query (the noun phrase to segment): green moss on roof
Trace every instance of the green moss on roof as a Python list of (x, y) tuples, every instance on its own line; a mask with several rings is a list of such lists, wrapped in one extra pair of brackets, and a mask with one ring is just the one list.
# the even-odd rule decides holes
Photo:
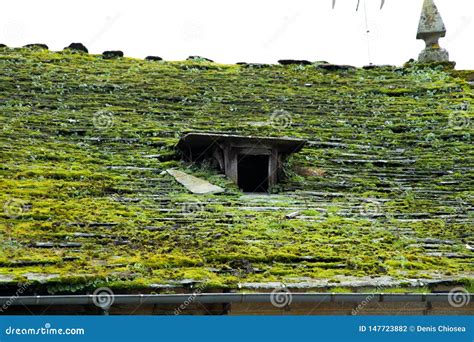
[[(261, 68), (193, 61), (179, 62), (153, 62), (131, 59), (105, 60), (98, 56), (68, 52), (0, 48), (1, 193), (0, 251), (0, 278), (15, 282), (48, 274), (52, 277), (44, 280), (52, 291), (72, 291), (98, 283), (121, 287), (141, 288), (156, 284), (167, 284), (188, 279), (205, 281), (214, 286), (236, 288), (239, 283), (280, 281), (288, 284), (303, 279), (336, 280), (344, 276), (390, 276), (401, 281), (416, 278), (450, 279), (473, 278), (473, 174), (472, 126), (474, 99), (468, 73), (413, 67), (328, 71), (316, 66), (268, 66)], [(288, 177), (273, 196), (245, 196), (226, 179), (213, 170), (181, 163), (174, 147), (182, 133), (192, 131), (214, 131), (249, 135), (284, 136), (309, 139), (308, 145), (287, 164)], [(187, 194), (164, 170), (171, 167), (181, 168), (227, 188), (224, 194), (205, 196)], [(287, 220), (284, 215), (299, 210), (297, 218)]]

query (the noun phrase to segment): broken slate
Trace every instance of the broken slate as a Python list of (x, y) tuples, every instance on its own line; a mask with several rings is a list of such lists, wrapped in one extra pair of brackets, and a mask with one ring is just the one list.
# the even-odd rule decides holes
[(294, 212), (293, 212), (289, 214), (285, 215), (285, 218), (290, 219), (292, 219), (298, 216), (299, 214), (300, 216), (300, 212), (298, 211)]
[(224, 192), (224, 189), (218, 186), (212, 184), (207, 181), (197, 177), (193, 176), (181, 171), (177, 170), (168, 169), (167, 172), (176, 179), (176, 181), (183, 185), (187, 189), (191, 192), (197, 194), (211, 194)]

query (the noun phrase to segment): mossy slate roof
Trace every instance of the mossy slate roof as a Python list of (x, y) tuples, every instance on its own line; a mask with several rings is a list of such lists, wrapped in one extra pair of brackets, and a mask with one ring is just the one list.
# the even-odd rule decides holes
[[(0, 283), (11, 284), (28, 280), (40, 283), (51, 292), (70, 292), (97, 285), (126, 288), (171, 287), (200, 281), (215, 287), (236, 289), (264, 283), (305, 284), (344, 284), (345, 279), (390, 279), (401, 284), (418, 280), (460, 280), (473, 278), (473, 173), (472, 124), (474, 105), (472, 89), (473, 72), (415, 66), (341, 70), (317, 65), (222, 65), (203, 61), (153, 62), (127, 58), (105, 60), (100, 56), (69, 52), (51, 52), (46, 50), (0, 48), (1, 193)], [(209, 167), (182, 163), (174, 146), (185, 132), (221, 132), (233, 134), (300, 138), (309, 140), (302, 151), (292, 157), (285, 166), (287, 176), (271, 196), (242, 194), (233, 183)], [(175, 167), (225, 188), (225, 193), (206, 196), (190, 194), (164, 170)]]

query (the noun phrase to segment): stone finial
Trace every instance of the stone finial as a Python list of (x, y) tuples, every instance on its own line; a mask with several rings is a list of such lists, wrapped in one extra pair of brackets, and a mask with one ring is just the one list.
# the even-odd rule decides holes
[(439, 39), (446, 36), (446, 28), (442, 18), (433, 0), (424, 0), (423, 7), (420, 19), (417, 36), (416, 38), (424, 40), (426, 44), (426, 48), (421, 53), (419, 57), (419, 62), (438, 62), (449, 61), (449, 55), (447, 51), (439, 47)]

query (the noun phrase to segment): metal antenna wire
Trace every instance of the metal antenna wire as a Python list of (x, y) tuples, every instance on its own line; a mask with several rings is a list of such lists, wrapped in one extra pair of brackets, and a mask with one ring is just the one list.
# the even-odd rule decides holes
[(371, 55), (370, 38), (370, 31), (368, 23), (368, 16), (367, 12), (366, 1), (364, 1), (364, 8), (365, 24), (367, 40), (367, 50), (369, 65), (372, 65)]

